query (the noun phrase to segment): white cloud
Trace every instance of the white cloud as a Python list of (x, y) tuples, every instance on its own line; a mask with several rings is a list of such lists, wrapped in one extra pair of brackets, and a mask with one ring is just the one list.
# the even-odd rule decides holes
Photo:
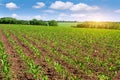
[(59, 16), (60, 17), (67, 17), (68, 15), (64, 13), (60, 13)]
[(31, 20), (32, 18), (32, 16), (18, 16), (17, 19), (24, 20)]
[(88, 16), (85, 14), (71, 14), (70, 17), (76, 18), (80, 18)]
[(98, 6), (90, 6), (84, 3), (80, 3), (75, 5), (74, 5), (69, 9), (72, 11), (92, 11), (100, 9)]
[(57, 17), (56, 19), (59, 20), (64, 20), (69, 17), (69, 15), (64, 13), (60, 13)]
[(38, 9), (44, 7), (46, 5), (42, 2), (37, 2), (35, 6), (33, 6), (33, 8)]
[(79, 13), (77, 18), (77, 14), (75, 14), (74, 17), (72, 17), (73, 20), (82, 21), (108, 21), (113, 20), (109, 17), (111, 16), (106, 13), (96, 12), (92, 12), (94, 13), (90, 13), (80, 14), (82, 16), (79, 16)]
[(10, 16), (13, 18), (19, 19), (22, 20), (31, 20), (33, 18), (30, 16), (21, 16), (14, 13)]
[(46, 20), (47, 19), (45, 15), (46, 14), (40, 15), (33, 15), (35, 16), (23, 15), (25, 16), (18, 15), (14, 13), (14, 14), (11, 15), (10, 17), (11, 17), (22, 20), (30, 20), (34, 19), (41, 20)]
[(120, 13), (120, 9), (116, 10), (114, 12), (116, 13)]
[(10, 9), (11, 10), (19, 8), (15, 3), (11, 2), (10, 3), (6, 3), (6, 8)]
[(13, 13), (11, 17), (16, 18), (20, 17), (18, 15), (14, 13), (14, 15)]
[(68, 9), (73, 6), (73, 3), (72, 2), (68, 2), (56, 1), (56, 2), (51, 4), (50, 8), (59, 10), (63, 10)]
[(54, 13), (56, 11), (52, 10), (44, 10), (44, 12), (50, 13)]
[(42, 19), (43, 20), (47, 18), (45, 16), (37, 15), (32, 17), (35, 19), (39, 19), (38, 20)]
[(91, 11), (97, 10), (101, 9), (97, 6), (91, 6), (87, 4), (84, 3), (74, 4), (71, 2), (67, 2), (57, 1), (53, 3), (50, 5), (50, 8), (58, 10), (66, 10), (77, 11), (75, 12), (80, 11)]
[(60, 13), (56, 18), (56, 20), (61, 20), (62, 21), (63, 20), (68, 21), (66, 20), (71, 21), (110, 21), (111, 20), (109, 16), (108, 15), (108, 14), (101, 13), (97, 12), (92, 12), (94, 13), (83, 13), (85, 14), (81, 13), (69, 13), (71, 14)]
[(85, 14), (70, 14), (60, 13), (57, 18), (57, 20), (63, 20), (68, 21), (66, 20), (71, 21), (77, 21), (84, 20), (82, 19), (87, 17), (87, 15)]
[(36, 19), (41, 19), (43, 17), (39, 15), (38, 15), (33, 17)]

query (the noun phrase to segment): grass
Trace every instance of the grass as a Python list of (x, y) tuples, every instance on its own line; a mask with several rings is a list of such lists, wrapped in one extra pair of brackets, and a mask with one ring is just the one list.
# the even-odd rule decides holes
[[(11, 33), (15, 35), (34, 52), (35, 56), (39, 57), (41, 60), (41, 58), (46, 61), (48, 65), (52, 67), (61, 77), (62, 75), (62, 79), (66, 79), (64, 78), (76, 80), (84, 79), (88, 78), (86, 79), (90, 80), (92, 76), (93, 77), (98, 79), (101, 80), (112, 80), (117, 74), (120, 68), (120, 32), (119, 30), (97, 29), (76, 28), (60, 27), (50, 27), (25, 25), (0, 25), (0, 29), (2, 29), (6, 34), (9, 38), (9, 34), (11, 34)], [(33, 66), (36, 65), (34, 64), (31, 67), (32, 73), (33, 73), (35, 78), (38, 79), (38, 74), (36, 70), (38, 70), (37, 66)], [(45, 77), (45, 80), (48, 78), (46, 74), (42, 74), (41, 76), (42, 76), (44, 75), (43, 80)], [(47, 57), (42, 57), (43, 52), (46, 56)], [(29, 63), (30, 64), (30, 61), (35, 61), (30, 59)], [(30, 42), (34, 42), (34, 44), (32, 43)], [(19, 46), (19, 45), (17, 46), (21, 49)], [(21, 56), (24, 54), (23, 52)], [(12, 42), (14, 40), (13, 38)], [(41, 68), (44, 69), (44, 67)], [(63, 25), (65, 24), (60, 24)], [(25, 38), (26, 36), (26, 40)], [(35, 74), (34, 72), (35, 70)]]
[(80, 24), (80, 22), (71, 22), (73, 23), (69, 22), (58, 22), (58, 26), (62, 27), (66, 27), (77, 26), (75, 25)]

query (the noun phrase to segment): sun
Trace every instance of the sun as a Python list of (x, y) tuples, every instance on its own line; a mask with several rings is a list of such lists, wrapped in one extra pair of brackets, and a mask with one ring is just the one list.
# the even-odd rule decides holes
[(99, 22), (104, 21), (100, 18), (95, 18), (94, 21)]
[(94, 21), (99, 22), (105, 21), (105, 17), (103, 16), (95, 16), (91, 19)]
[(92, 20), (96, 22), (100, 22), (106, 20), (102, 17), (98, 16), (99, 17), (93, 17), (93, 19)]

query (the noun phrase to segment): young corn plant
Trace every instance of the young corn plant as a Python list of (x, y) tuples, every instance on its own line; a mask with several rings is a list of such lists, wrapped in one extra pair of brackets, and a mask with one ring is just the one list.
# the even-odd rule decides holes
[(57, 72), (65, 74), (65, 72), (62, 66), (62, 65), (57, 62), (54, 62), (54, 65), (55, 69)]
[(9, 55), (5, 54), (2, 42), (0, 42), (0, 53), (2, 65), (2, 71), (5, 75), (5, 79), (8, 80), (9, 80), (9, 75), (10, 69), (9, 68), (9, 64), (7, 60), (8, 56)]
[(48, 80), (48, 77), (46, 75), (42, 75), (42, 80)]
[(40, 65), (35, 65), (33, 61), (24, 54), (22, 50), (15, 42), (15, 41), (10, 38), (9, 39), (12, 44), (13, 44), (16, 51), (21, 57), (25, 62), (28, 67), (28, 72), (31, 73), (36, 80), (39, 80), (39, 75), (41, 67)]
[(28, 59), (27, 62), (28, 67), (29, 65), (29, 72), (33, 74), (34, 78), (37, 78), (35, 79), (39, 80), (39, 75), (41, 67), (40, 65), (35, 65), (33, 61), (31, 62), (32, 61)]
[(99, 75), (98, 76), (98, 80), (113, 80), (108, 77), (108, 76), (101, 74)]
[(19, 39), (21, 40), (32, 49), (36, 56), (37, 54), (38, 57), (42, 57), (41, 56), (38, 49), (36, 47), (31, 44), (29, 43), (31, 42), (29, 42), (24, 38), (20, 36)]
[(24, 54), (20, 48), (18, 48), (20, 47), (16, 48), (18, 53), (20, 54), (20, 55), (27, 65), (29, 69), (28, 72), (32, 74), (33, 74), (34, 78), (37, 80), (39, 80), (39, 75), (41, 67), (40, 65), (35, 65), (33, 61), (31, 59), (24, 55)]

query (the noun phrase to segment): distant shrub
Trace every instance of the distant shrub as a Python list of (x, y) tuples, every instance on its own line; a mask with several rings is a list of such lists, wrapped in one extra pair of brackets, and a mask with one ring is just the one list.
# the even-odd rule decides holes
[(17, 20), (16, 23), (17, 24), (29, 25), (31, 23), (29, 21), (23, 20)]
[(46, 22), (42, 20), (32, 19), (34, 20), (30, 20), (30, 24), (33, 25), (42, 25), (47, 26), (47, 22)]
[(74, 27), (79, 28), (94, 28), (107, 29), (120, 29), (120, 23), (118, 22), (84, 22), (80, 24), (78, 24)]
[(52, 20), (48, 22), (49, 26), (58, 26), (57, 22), (58, 21)]
[(29, 20), (18, 20), (14, 18), (8, 17), (3, 17), (5, 18), (0, 18), (0, 24), (17, 24), (30, 25), (36, 25), (49, 26), (58, 26), (58, 25), (57, 21), (54, 20), (46, 21), (34, 19), (27, 21)]
[(48, 26), (48, 25), (47, 21), (40, 20), (34, 19), (29, 21), (27, 20), (18, 20), (14, 18), (8, 17), (3, 17), (5, 18), (0, 18), (0, 24), (17, 24), (30, 25), (39, 25)]
[(5, 24), (16, 24), (17, 20), (15, 18), (7, 17), (3, 17), (5, 18), (0, 18), (0, 23)]

